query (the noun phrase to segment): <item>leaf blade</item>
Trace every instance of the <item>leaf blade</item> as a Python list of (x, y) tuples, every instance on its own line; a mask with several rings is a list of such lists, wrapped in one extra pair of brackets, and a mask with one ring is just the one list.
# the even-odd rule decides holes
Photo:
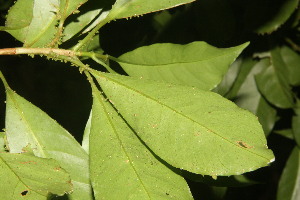
[(91, 131), (90, 134), (90, 160), (91, 178), (96, 199), (104, 198), (115, 199), (193, 199), (186, 183), (184, 179), (169, 169), (157, 160), (147, 148), (143, 145), (118, 114), (111, 105), (100, 96), (100, 92), (93, 86), (93, 94), (94, 98), (93, 102)]
[[(1, 192), (0, 197), (4, 199), (19, 199), (19, 196), (24, 196), (28, 197), (28, 199), (37, 197), (38, 198), (46, 199), (49, 194), (55, 194), (61, 196), (67, 193), (72, 191), (72, 186), (69, 174), (65, 170), (61, 168), (55, 160), (36, 157), (31, 155), (28, 155), (24, 153), (20, 154), (4, 153), (0, 153), (1, 179), (3, 181), (13, 182), (17, 185), (12, 184), (8, 184), (9, 187), (3, 189), (6, 192)], [(21, 187), (14, 188), (13, 186), (19, 185), (20, 183)], [(14, 195), (18, 195), (18, 197), (13, 197)]]
[[(94, 72), (93, 74), (110, 100), (143, 141), (150, 147), (152, 151), (170, 164), (178, 168), (182, 168), (191, 172), (209, 175), (213, 176), (218, 175), (228, 175), (239, 174), (259, 168), (266, 165), (274, 160), (273, 153), (267, 149), (266, 142), (263, 132), (256, 118), (250, 113), (239, 108), (227, 100), (214, 93), (193, 88), (160, 83), (149, 81), (141, 81), (137, 79), (121, 76), (112, 75)], [(224, 152), (230, 149), (231, 153), (224, 156)], [(233, 159), (233, 154), (235, 158), (238, 154), (240, 159)], [(217, 140), (219, 145), (214, 146)], [(211, 155), (213, 151), (217, 155)], [(235, 126), (237, 120), (239, 125)]]
[(141, 77), (147, 79), (191, 86), (197, 87), (201, 89), (210, 90), (220, 83), (228, 68), (241, 52), (250, 43), (246, 43), (239, 46), (225, 49), (219, 49), (209, 45), (204, 42), (194, 42), (186, 45), (180, 45), (167, 43), (163, 44), (156, 44), (139, 48), (127, 53), (121, 55), (117, 61), (130, 76), (137, 77)]
[(134, 17), (149, 13), (167, 9), (193, 2), (194, 0), (171, 0), (173, 1), (159, 0), (146, 1), (140, 0), (117, 0), (113, 6), (110, 12), (107, 17), (107, 19), (111, 21), (112, 20), (124, 18)]
[(88, 156), (71, 134), (64, 129), (55, 121), (42, 111), (11, 90), (7, 85), (6, 87), (6, 91), (7, 97), (6, 102), (6, 117), (5, 122), (7, 138), (10, 150), (13, 153), (21, 153), (26, 146), (30, 144), (36, 156), (48, 158), (52, 158), (58, 161), (60, 165), (70, 173), (74, 187), (73, 193), (68, 195), (74, 199), (91, 199), (91, 190), (89, 181), (88, 164)]

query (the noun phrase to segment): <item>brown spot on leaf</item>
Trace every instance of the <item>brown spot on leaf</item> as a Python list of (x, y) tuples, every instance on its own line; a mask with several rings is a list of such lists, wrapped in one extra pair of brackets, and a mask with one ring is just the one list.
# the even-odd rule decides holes
[(237, 141), (237, 144), (241, 147), (249, 149), (254, 147), (252, 146), (251, 146), (246, 143), (242, 141)]

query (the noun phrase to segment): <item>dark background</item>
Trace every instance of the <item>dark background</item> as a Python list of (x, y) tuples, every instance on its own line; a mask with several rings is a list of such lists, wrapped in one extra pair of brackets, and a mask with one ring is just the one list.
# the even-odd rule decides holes
[[(277, 38), (278, 44), (284, 43), (284, 37), (295, 34), (293, 29), (289, 28), (289, 21), (278, 30), (270, 34), (261, 35), (254, 33), (254, 30), (274, 15), (280, 7), (283, 1), (235, 0), (200, 0), (191, 4), (169, 10), (170, 20), (161, 27), (154, 19), (159, 13), (153, 13), (129, 20), (120, 20), (107, 24), (100, 32), (100, 42), (104, 52), (116, 57), (140, 46), (161, 42), (184, 44), (195, 41), (205, 41), (217, 47), (229, 47), (241, 44), (247, 41), (251, 41), (251, 45), (243, 54), (250, 54), (264, 49), (269, 38)], [(20, 56), (0, 56), (0, 68), (12, 89), (57, 120), (62, 126), (72, 133), (80, 143), (82, 139), (82, 135), (91, 107), (91, 90), (85, 76), (79, 73), (78, 69), (67, 64), (53, 61), (37, 56), (33, 59), (25, 55)], [(230, 187), (223, 199), (262, 199), (275, 199), (276, 195), (277, 184), (288, 156), (294, 145), (294, 142), (276, 134), (271, 134), (268, 138), (269, 147), (275, 152), (276, 161), (270, 167), (264, 168), (251, 173), (247, 173), (248, 177), (260, 183), (244, 187)], [(222, 199), (222, 188), (212, 187), (210, 185), (219, 185), (215, 181), (209, 180), (202, 182), (195, 182), (187, 179), (195, 199)], [(0, 48), (18, 47), (23, 45), (5, 32), (0, 32)], [(276, 124), (276, 128), (283, 128), (290, 125), (290, 120), (293, 113), (289, 110), (278, 110), (281, 118)], [(5, 99), (5, 89), (0, 83), (0, 127), (4, 129)], [(1, 13), (0, 24), (4, 25), (7, 6), (0, 0)], [(93, 68), (100, 67), (94, 63), (90, 63)]]

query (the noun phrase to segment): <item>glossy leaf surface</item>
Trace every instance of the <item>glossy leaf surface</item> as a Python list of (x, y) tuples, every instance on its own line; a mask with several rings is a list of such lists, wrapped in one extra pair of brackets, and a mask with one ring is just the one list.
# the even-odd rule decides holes
[(2, 183), (1, 188), (0, 199), (47, 199), (46, 197), (50, 194), (63, 195), (67, 193), (72, 191), (72, 186), (69, 174), (63, 169), (59, 165), (55, 160), (36, 157), (32, 155), (27, 155), (26, 153), (18, 154), (5, 153), (1, 152), (0, 155), (0, 167), (1, 171), (0, 176)]
[(90, 162), (91, 178), (96, 199), (134, 199), (138, 200), (143, 199), (193, 199), (185, 180), (163, 164), (144, 146), (135, 134), (111, 105), (108, 101), (103, 98), (97, 88), (93, 87), (93, 102), (91, 126), (90, 139)]
[(9, 144), (10, 152), (15, 153), (20, 153), (24, 147), (30, 144), (35, 155), (46, 158), (53, 158), (58, 161), (61, 166), (71, 175), (72, 183), (74, 186), (74, 191), (70, 195), (72, 199), (91, 199), (91, 190), (89, 182), (88, 163), (88, 156), (71, 134), (64, 129), (55, 121), (45, 113), (17, 94), (6, 85), (6, 92), (7, 96), (6, 103), (6, 117), (5, 122), (7, 139)]
[(271, 150), (267, 148), (266, 141), (263, 131), (256, 117), (249, 112), (241, 109), (231, 102), (214, 93), (194, 88), (148, 81), (122, 76), (94, 72), (93, 74), (112, 103), (138, 135), (149, 147), (156, 154), (164, 160), (175, 167), (184, 169), (191, 172), (213, 176), (220, 175), (226, 175), (241, 174), (265, 166), (274, 160), (274, 156)]
[(280, 179), (277, 194), (277, 200), (296, 200), (300, 198), (299, 188), (300, 186), (300, 151), (298, 147), (295, 147), (292, 152), (286, 164)]
[(153, 0), (149, 1), (141, 0), (117, 0), (113, 6), (107, 18), (110, 21), (116, 19), (125, 18), (136, 17), (145, 14), (153, 12), (167, 9), (185, 4), (195, 1), (196, 0), (171, 0), (173, 1), (165, 0)]
[(156, 44), (139, 48), (133, 51), (126, 53), (119, 57), (119, 62), (123, 69), (131, 76), (148, 79), (167, 82), (177, 84), (182, 84), (197, 87), (206, 90), (210, 90), (220, 83), (223, 77), (232, 63), (246, 46), (248, 45), (248, 43), (235, 47), (224, 49), (219, 49), (209, 45), (204, 42), (195, 42), (185, 45), (171, 44), (167, 43), (163, 44)]

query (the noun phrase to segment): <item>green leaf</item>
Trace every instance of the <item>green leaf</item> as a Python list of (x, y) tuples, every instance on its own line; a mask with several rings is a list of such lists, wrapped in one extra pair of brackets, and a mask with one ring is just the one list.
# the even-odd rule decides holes
[(297, 144), (300, 146), (300, 100), (298, 99), (297, 98), (297, 103), (295, 108), (294, 111), (296, 115), (292, 117), (292, 129), (294, 138)]
[(6, 18), (6, 23), (4, 28), (5, 30), (14, 29), (18, 29), (23, 28), (29, 26), (33, 17), (33, 10), (34, 0), (18, 0), (10, 9)]
[(60, 165), (70, 173), (74, 189), (73, 193), (69, 195), (71, 198), (80, 200), (85, 199), (91, 199), (91, 190), (89, 181), (88, 162), (88, 156), (71, 134), (64, 129), (55, 121), (45, 113), (17, 94), (6, 85), (6, 92), (7, 96), (6, 103), (6, 117), (5, 122), (7, 138), (9, 144), (10, 152), (15, 153), (20, 153), (24, 147), (30, 144), (35, 155), (46, 158), (53, 158), (58, 161)]
[[(81, 11), (79, 15), (76, 15), (73, 17), (76, 19), (71, 22), (67, 24), (66, 25), (64, 29), (64, 35), (63, 40), (64, 42), (70, 39), (82, 30), (95, 18), (99, 15), (102, 9), (97, 9), (95, 10), (91, 10), (85, 13), (81, 13)], [(76, 16), (76, 18), (75, 17)]]
[(89, 154), (89, 139), (91, 127), (91, 117), (92, 113), (91, 112), (87, 122), (84, 132), (82, 144), (82, 148)]
[(89, 0), (60, 0), (60, 10), (61, 18), (65, 19), (66, 18), (73, 13), (74, 13), (78, 12), (78, 8), (82, 5), (88, 1)]
[[(33, 8), (31, 14), (28, 9), (32, 8), (32, 4), (25, 5), (16, 11), (8, 14), (8, 16), (12, 15), (13, 16), (19, 16), (22, 12), (27, 15), (23, 18), (29, 19), (31, 18), (30, 24), (26, 27), (15, 30), (7, 30), (10, 34), (18, 40), (24, 43), (24, 47), (44, 47), (51, 42), (52, 38), (53, 39), (56, 32), (56, 26), (58, 18), (59, 8), (59, 0), (39, 0), (34, 2)], [(27, 24), (29, 22), (26, 20)]]
[(280, 48), (282, 58), (288, 70), (288, 75), (289, 83), (294, 86), (299, 86), (300, 84), (300, 65), (299, 67), (300, 60), (300, 56), (299, 54), (288, 47), (286, 46), (282, 46), (284, 47)]
[(149, 1), (141, 0), (117, 0), (113, 6), (111, 10), (106, 19), (110, 21), (112, 20), (124, 18), (136, 17), (145, 14), (171, 8), (192, 2), (196, 0), (171, 0), (173, 1), (165, 0), (153, 0)]
[(187, 184), (183, 178), (175, 173), (159, 161), (141, 142), (134, 132), (129, 128), (125, 122), (108, 101), (105, 100), (95, 86), (93, 86), (93, 101), (90, 140), (90, 161), (91, 179), (96, 199), (134, 199), (138, 200), (145, 199), (193, 199), (190, 192)]
[(179, 168), (195, 173), (212, 176), (241, 174), (265, 166), (274, 160), (274, 156), (271, 150), (267, 149), (267, 143), (262, 129), (256, 117), (249, 112), (241, 109), (231, 102), (217, 94), (207, 91), (201, 90), (194, 88), (148, 81), (117, 75), (93, 72), (94, 75), (109, 99), (137, 134), (149, 147), (154, 153), (173, 166)]
[(287, 0), (279, 1), (275, 2), (267, 0), (253, 0), (246, 4), (246, 9), (245, 18), (247, 26), (256, 32), (262, 34), (266, 33), (270, 33), (277, 30), (281, 26), (284, 24), (296, 9), (299, 3), (299, 0)]
[(6, 137), (5, 132), (0, 132), (0, 152), (5, 152), (6, 151), (5, 147), (6, 145), (6, 141), (5, 143)]
[(274, 133), (275, 133), (289, 139), (294, 140), (294, 136), (293, 131), (292, 129), (283, 129), (281, 130), (275, 130)]
[(280, 108), (289, 108), (293, 107), (294, 101), (293, 95), (290, 87), (288, 81), (288, 73), (286, 69), (286, 66), (281, 56), (278, 48), (274, 48), (271, 52), (270, 60), (270, 64), (268, 68), (267, 68), (262, 72), (256, 76), (257, 87), (264, 97), (271, 103), (276, 106)]
[(223, 96), (225, 96), (232, 88), (238, 76), (240, 70), (241, 64), (242, 59), (238, 59), (231, 65), (227, 72), (224, 76), (222, 80), (219, 85), (212, 90), (212, 91), (217, 93)]
[(257, 62), (251, 57), (245, 57), (247, 58), (242, 58), (238, 60), (237, 59), (237, 64), (239, 64), (239, 71), (237, 76), (230, 90), (226, 95), (226, 99), (227, 98), (231, 99), (236, 98), (237, 94), (240, 89), (240, 88), (251, 70)]
[(298, 147), (295, 147), (290, 155), (282, 174), (279, 183), (277, 194), (277, 200), (296, 200), (300, 198), (299, 188), (300, 184), (300, 151)]
[(209, 45), (204, 42), (195, 42), (185, 45), (172, 44), (168, 43), (162, 44), (156, 44), (139, 48), (133, 51), (124, 54), (117, 60), (125, 71), (131, 76), (159, 81), (163, 81), (176, 84), (182, 84), (190, 86), (194, 86), (206, 90), (210, 90), (220, 83), (223, 77), (232, 63), (246, 46), (248, 45), (248, 42), (239, 46), (225, 49), (219, 49)]
[(268, 135), (274, 127), (276, 119), (276, 109), (269, 105), (259, 92), (256, 85), (255, 79), (255, 75), (268, 68), (269, 63), (269, 59), (263, 59), (258, 62), (258, 63), (254, 65), (241, 86), (237, 94), (236, 104), (240, 107), (246, 109), (250, 111), (257, 116), (263, 128), (266, 135)]
[(66, 41), (70, 39), (81, 31), (81, 35), (88, 32), (104, 19), (105, 19), (109, 11), (106, 9), (110, 9), (115, 0), (106, 0), (104, 1), (88, 1), (85, 5), (80, 8), (80, 12), (81, 13), (70, 16), (66, 22), (64, 30), (64, 34), (63, 41)]
[(59, 165), (54, 159), (49, 159), (41, 158), (30, 155), (24, 153), (20, 154), (0, 153), (0, 170), (1, 168), (0, 178), (2, 182), (1, 189), (0, 198), (3, 199), (47, 199), (46, 197), (50, 194), (55, 194), (60, 196), (72, 191), (72, 186), (69, 174), (63, 169)]

